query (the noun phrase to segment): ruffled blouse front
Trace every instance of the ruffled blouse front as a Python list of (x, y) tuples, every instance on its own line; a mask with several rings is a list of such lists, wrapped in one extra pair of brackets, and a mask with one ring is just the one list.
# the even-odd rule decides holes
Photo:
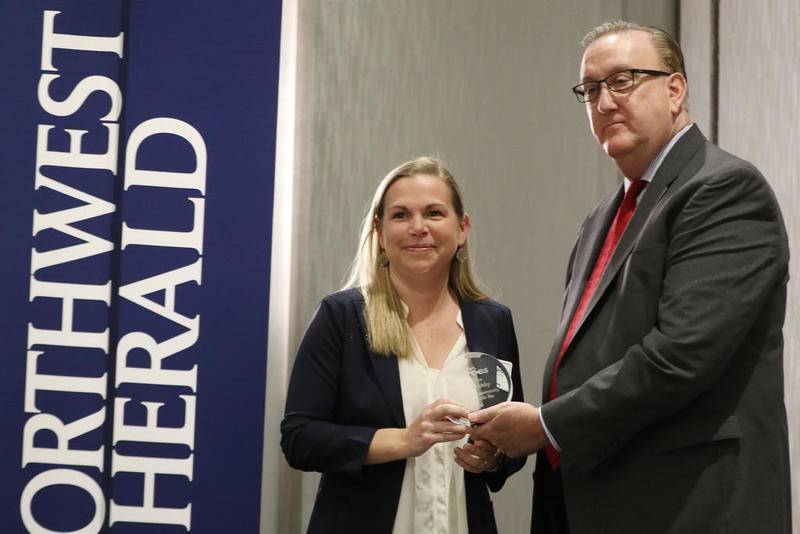
[[(407, 459), (401, 492), (392, 534), (468, 534), (463, 468), (455, 463), (453, 449), (465, 445), (467, 437), (457, 441), (435, 444), (419, 457)], [(411, 424), (425, 407), (440, 398), (449, 398), (462, 402), (469, 400), (461, 398), (475, 390), (465, 370), (466, 360), (461, 356), (468, 352), (460, 310), (456, 320), (462, 332), (449, 353), (441, 370), (429, 367), (416, 339), (412, 339), (413, 357), (399, 359), (399, 370), (404, 412), (407, 426)]]

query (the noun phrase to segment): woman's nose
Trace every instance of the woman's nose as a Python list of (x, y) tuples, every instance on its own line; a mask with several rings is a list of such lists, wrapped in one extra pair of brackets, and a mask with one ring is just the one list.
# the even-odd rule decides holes
[(410, 218), (410, 232), (414, 235), (418, 235), (422, 234), (424, 235), (427, 231), (427, 224), (425, 220), (422, 216), (416, 215)]

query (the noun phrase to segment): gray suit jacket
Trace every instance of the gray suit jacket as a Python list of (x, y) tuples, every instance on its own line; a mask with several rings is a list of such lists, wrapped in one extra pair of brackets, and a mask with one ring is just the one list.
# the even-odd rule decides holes
[[(783, 399), (782, 326), (784, 321), (789, 254), (785, 229), (776, 199), (762, 175), (751, 165), (713, 146), (694, 125), (675, 145), (640, 198), (638, 206), (588, 306), (585, 317), (561, 363), (557, 377), (557, 398), (549, 403), (549, 386), (557, 353), (623, 192), (606, 197), (586, 218), (569, 263), (561, 324), (546, 367), (542, 415), (562, 449), (562, 481), (571, 534), (628, 533), (785, 533), (791, 531), (787, 425)], [(541, 453), (536, 465), (534, 506), (548, 490), (542, 470), (550, 468)]]

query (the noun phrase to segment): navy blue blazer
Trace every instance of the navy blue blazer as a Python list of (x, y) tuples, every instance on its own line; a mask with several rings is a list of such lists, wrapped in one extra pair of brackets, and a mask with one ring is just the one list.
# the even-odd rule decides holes
[[(364, 464), (374, 433), (381, 428), (405, 428), (405, 422), (397, 358), (374, 353), (368, 347), (363, 313), (364, 299), (359, 289), (349, 289), (328, 296), (320, 303), (300, 345), (290, 381), (284, 418), (281, 425), (281, 447), (290, 465), (300, 470), (323, 472), (309, 527), (308, 533), (350, 533), (354, 532), (391, 533), (399, 500), (406, 460), (374, 465)], [(510, 311), (506, 306), (487, 300), (459, 303), (469, 350), (490, 353), (513, 363), (514, 400), (523, 401), (516, 336)], [(525, 459), (505, 459), (495, 472), (478, 474), (464, 473), (469, 533), (497, 533), (492, 505), (488, 492), (501, 490), (506, 478), (524, 466)]]

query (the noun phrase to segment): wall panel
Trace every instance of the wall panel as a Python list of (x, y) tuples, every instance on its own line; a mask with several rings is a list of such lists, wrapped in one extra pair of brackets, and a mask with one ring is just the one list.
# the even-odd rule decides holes
[(708, 138), (712, 139), (712, 106), (716, 97), (712, 83), (713, 57), (712, 6), (712, 0), (690, 0), (681, 3), (680, 16), (680, 40), (683, 51), (687, 77), (689, 84), (689, 107), (692, 118)]
[(787, 410), (789, 415), (790, 448), (793, 470), (793, 515), (795, 532), (800, 531), (800, 334), (800, 289), (796, 283), (800, 278), (797, 256), (800, 251), (800, 125), (800, 42), (800, 4), (795, 0), (770, 0), (756, 5), (745, 0), (722, 0), (720, 4), (719, 41), (720, 45), (719, 102), (719, 146), (752, 162), (760, 169), (772, 186), (780, 203), (789, 235), (792, 258), (786, 323), (784, 328), (785, 348), (784, 360)]

